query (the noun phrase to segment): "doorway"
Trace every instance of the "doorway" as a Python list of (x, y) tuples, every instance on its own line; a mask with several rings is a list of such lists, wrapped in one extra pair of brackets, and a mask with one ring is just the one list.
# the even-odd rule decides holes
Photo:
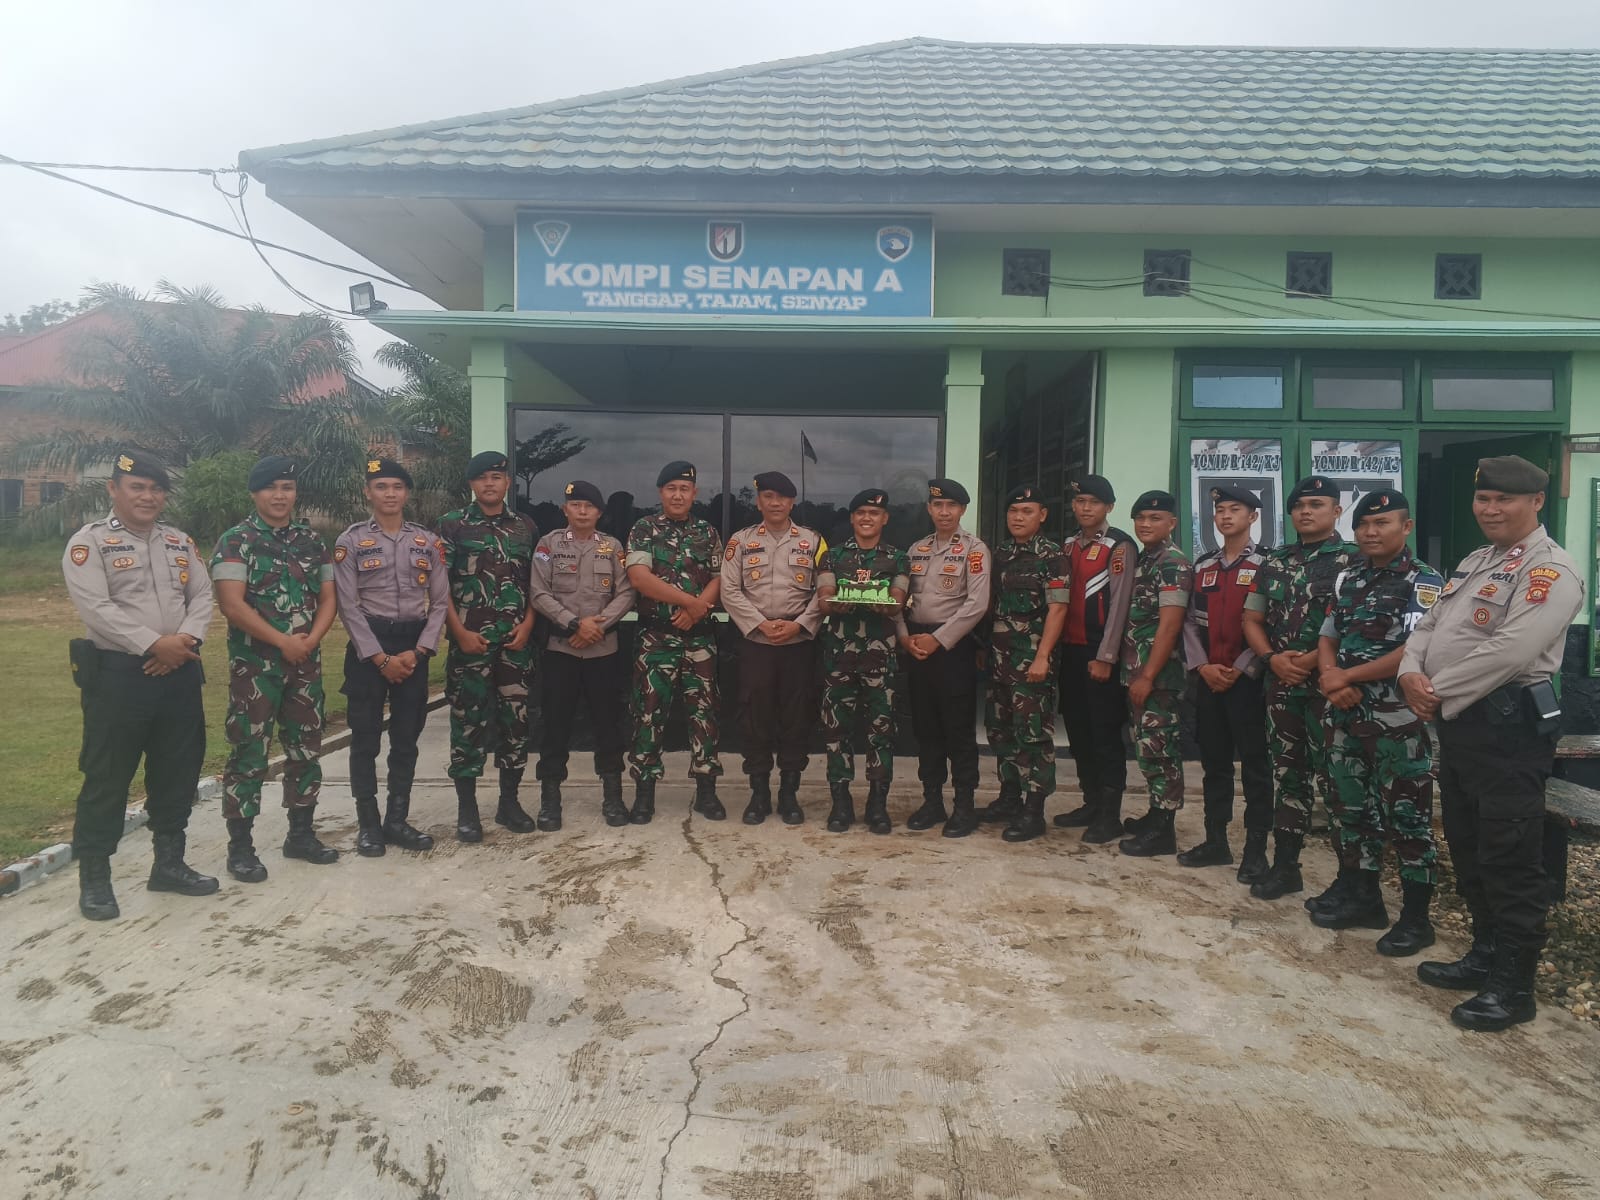
[[(1481, 458), (1516, 454), (1543, 468), (1555, 479), (1559, 469), (1560, 432), (1550, 431), (1529, 434), (1511, 431), (1424, 429), (1419, 433), (1417, 458), (1416, 545), (1418, 554), (1434, 568), (1447, 572), (1484, 542), (1471, 510), (1477, 461)], [(1546, 528), (1559, 528), (1555, 507), (1559, 499), (1552, 485), (1542, 517)]]

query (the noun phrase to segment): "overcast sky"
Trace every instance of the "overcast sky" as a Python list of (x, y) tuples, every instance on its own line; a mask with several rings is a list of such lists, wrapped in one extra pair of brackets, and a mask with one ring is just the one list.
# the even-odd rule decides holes
[[(515, 106), (690, 74), (918, 35), (975, 41), (1366, 46), (1600, 47), (1600, 5), (1593, 0), (1339, 0), (1314, 6), (1270, 0), (795, 0), (677, 0), (603, 0), (587, 3), (388, 0), (371, 6), (340, 0), (149, 0), (8, 4), (0, 65), (0, 153), (23, 159), (209, 167), (233, 165), (239, 150)], [(274, 279), (249, 246), (12, 167), (0, 166), (0, 314), (76, 293), (89, 281), (211, 283), (233, 303), (258, 302), (286, 312), (306, 307)], [(227, 226), (233, 222), (205, 178), (94, 174), (93, 181)], [(257, 188), (248, 198), (257, 235), (344, 262), (350, 252), (268, 201)], [(350, 276), (279, 256), (278, 266), (298, 287), (327, 304), (344, 307)], [(365, 354), (386, 338), (364, 325), (354, 331)]]

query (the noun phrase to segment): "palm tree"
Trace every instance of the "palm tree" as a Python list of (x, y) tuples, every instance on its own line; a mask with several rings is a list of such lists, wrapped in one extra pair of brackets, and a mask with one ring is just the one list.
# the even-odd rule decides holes
[(40, 395), (34, 405), (61, 417), (72, 426), (19, 441), (6, 457), (17, 466), (93, 470), (131, 443), (152, 452), (180, 472), (192, 462), (232, 450), (293, 454), (302, 460), (302, 505), (338, 517), (359, 503), (360, 462), (373, 438), (385, 436), (380, 405), (344, 385), (358, 365), (351, 340), (337, 320), (316, 312), (285, 318), (258, 306), (235, 310), (210, 287), (182, 288), (162, 280), (152, 296), (115, 284), (87, 288), (84, 298), (113, 319), (95, 323), (70, 351), (75, 376)]
[(413, 453), (407, 455), (414, 481), (413, 518), (429, 524), (465, 500), (467, 489), (461, 473), (470, 455), (471, 400), (469, 380), (465, 375), (407, 342), (395, 341), (381, 346), (374, 356), (379, 363), (402, 374), (403, 383), (387, 390), (384, 397), (388, 422), (398, 431), (400, 441)]

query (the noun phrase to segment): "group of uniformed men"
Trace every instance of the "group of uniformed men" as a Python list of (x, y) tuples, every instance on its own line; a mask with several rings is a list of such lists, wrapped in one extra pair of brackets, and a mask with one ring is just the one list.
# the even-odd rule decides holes
[[(606, 824), (650, 823), (671, 701), (684, 700), (697, 815), (720, 821), (715, 609), (723, 607), (741, 634), (739, 697), (750, 825), (776, 813), (798, 825), (819, 643), (831, 832), (855, 824), (853, 727), (865, 727), (868, 830), (888, 834), (896, 685), (907, 689), (924, 800), (905, 825), (958, 838), (998, 821), (1008, 843), (1044, 835), (1046, 799), (1055, 791), (1054, 726), (1060, 702), (1084, 803), (1053, 822), (1136, 858), (1176, 853), (1174, 817), (1185, 801), (1178, 708), (1191, 676), (1204, 779), (1204, 840), (1176, 858), (1189, 868), (1230, 864), (1235, 759), (1242, 769), (1246, 839), (1237, 878), (1265, 901), (1304, 891), (1299, 862), (1319, 785), (1331, 815), (1339, 875), (1306, 909), (1326, 929), (1390, 925), (1378, 879), (1386, 844), (1394, 845), (1404, 906), (1376, 947), (1389, 956), (1413, 955), (1435, 941), (1429, 911), (1436, 870), (1431, 797), (1437, 775), (1459, 890), (1473, 916), (1473, 946), (1459, 962), (1421, 964), (1423, 982), (1477, 992), (1452, 1015), (1465, 1028), (1498, 1029), (1529, 1018), (1549, 896), (1540, 853), (1543, 801), (1560, 709), (1549, 686), (1584, 588), (1574, 563), (1538, 523), (1548, 476), (1519, 457), (1481, 460), (1473, 509), (1489, 542), (1446, 580), (1412, 555), (1410, 503), (1396, 490), (1367, 493), (1353, 509), (1354, 546), (1339, 537), (1340, 487), (1321, 475), (1299, 481), (1286, 501), (1297, 540), (1268, 550), (1251, 538), (1261, 500), (1243, 484), (1210, 489), (1218, 548), (1192, 564), (1172, 541), (1179, 506), (1171, 492), (1148, 490), (1132, 504), (1133, 537), (1110, 525), (1116, 491), (1096, 474), (1074, 483), (1075, 534), (1064, 547), (1041, 534), (1049, 510), (1031, 485), (1005, 497), (1005, 540), (995, 552), (961, 525), (970, 495), (950, 478), (928, 481), (929, 535), (902, 550), (883, 541), (890, 500), (870, 487), (849, 501), (851, 534), (837, 547), (791, 519), (797, 489), (780, 471), (754, 477), (760, 520), (727, 541), (694, 513), (698, 472), (680, 460), (659, 472), (660, 513), (637, 521), (625, 545), (597, 530), (603, 495), (582, 479), (565, 485), (565, 528), (544, 534), (509, 504), (509, 460), (498, 451), (475, 455), (466, 470), (473, 499), (430, 531), (404, 519), (412, 478), (387, 457), (367, 460), (363, 485), (372, 516), (345, 529), (330, 552), (295, 511), (297, 462), (270, 455), (248, 477), (255, 513), (222, 535), (207, 566), (193, 540), (159, 520), (171, 484), (162, 463), (130, 450), (114, 463), (110, 516), (78, 531), (62, 559), (69, 591), (89, 633), (71, 648), (85, 718), (75, 842), (82, 914), (97, 921), (119, 916), (109, 874), (133, 773), (144, 757), (154, 856), (149, 889), (205, 896), (220, 886), (184, 863), (185, 830), (205, 748), (199, 651), (216, 600), (229, 624), (228, 763), (222, 780), (230, 875), (245, 883), (267, 878), (252, 836), (274, 731), (284, 747), (285, 856), (325, 865), (339, 856), (315, 836), (324, 691), (318, 647), (339, 613), (350, 635), (344, 667), (360, 855), (433, 846), (407, 819), (432, 659), (445, 632), (458, 840), (483, 840), (475, 786), (493, 754), (500, 791), (494, 820), (514, 832), (559, 829), (573, 720), (580, 699), (588, 705)], [(526, 699), (537, 656), (544, 716), (536, 819), (518, 801), (529, 741)], [(631, 686), (633, 805), (622, 797), (625, 668), (615, 628), (629, 610), (639, 614)], [(1000, 783), (998, 799), (978, 810), (977, 681), (987, 655), (986, 728)], [(1123, 820), (1128, 725), (1149, 808)], [(387, 808), (379, 815), (376, 764), (388, 708)], [(1436, 726), (1445, 758), (1435, 773), (1429, 724)]]

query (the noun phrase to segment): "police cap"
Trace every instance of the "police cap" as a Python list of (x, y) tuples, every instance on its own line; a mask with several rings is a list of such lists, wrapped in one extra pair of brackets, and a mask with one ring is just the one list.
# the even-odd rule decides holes
[(1209, 495), (1213, 505), (1224, 502), (1237, 502), (1245, 505), (1253, 511), (1258, 511), (1262, 505), (1260, 499), (1251, 489), (1240, 483), (1229, 482), (1217, 484), (1211, 487)]
[(478, 479), (488, 473), (496, 471), (509, 474), (509, 460), (505, 453), (491, 450), (481, 452), (470, 459), (467, 468), (467, 477), (469, 481)]
[(369, 482), (384, 478), (391, 478), (399, 480), (409, 489), (413, 487), (412, 477), (405, 467), (396, 461), (385, 457), (378, 457), (365, 460), (364, 481)]
[(852, 497), (849, 503), (849, 510), (852, 514), (857, 510), (864, 507), (874, 507), (887, 510), (889, 506), (887, 495), (881, 488), (868, 488), (862, 490)]
[(113, 462), (113, 477), (141, 477), (152, 481), (165, 490), (171, 490), (171, 481), (164, 464), (148, 453), (140, 450), (127, 449), (121, 452)]
[(695, 466), (691, 463), (683, 460), (676, 460), (665, 465), (659, 473), (656, 482), (658, 488), (663, 487), (674, 481), (687, 481), (691, 483), (697, 483), (697, 474)]
[(1034, 503), (1042, 506), (1046, 503), (1043, 497), (1035, 486), (1030, 484), (1023, 484), (1012, 489), (1006, 496), (1004, 502), (1004, 506), (1007, 510), (1013, 505), (1021, 503)]
[(1547, 491), (1549, 474), (1521, 456), (1505, 456), (1479, 459), (1474, 485), (1476, 489), (1495, 491), (1511, 494), (1529, 494)]
[(1108, 504), (1115, 504), (1116, 496), (1111, 483), (1104, 476), (1093, 474), (1083, 476), (1080, 480), (1073, 481), (1071, 485), (1074, 495), (1081, 494), (1088, 495)]
[(772, 491), (784, 497), (794, 499), (798, 494), (796, 486), (786, 474), (778, 471), (768, 471), (754, 475), (753, 482), (756, 492)]
[(966, 488), (955, 480), (946, 478), (933, 478), (928, 481), (928, 497), (930, 501), (943, 499), (966, 505), (970, 503), (970, 496)]
[(575, 480), (566, 484), (564, 490), (564, 502), (586, 501), (598, 508), (604, 508), (605, 504), (603, 496), (597, 486), (590, 482), (583, 480)]
[(248, 475), (247, 484), (248, 490), (252, 493), (266, 488), (272, 484), (281, 480), (295, 481), (297, 474), (297, 463), (291, 458), (281, 455), (269, 455), (259, 460), (252, 468)]
[(1405, 512), (1409, 511), (1409, 501), (1401, 492), (1395, 489), (1384, 488), (1373, 491), (1360, 498), (1352, 509), (1352, 525), (1358, 525), (1365, 516), (1397, 511)]
[(1291, 510), (1302, 497), (1327, 497), (1338, 503), (1341, 497), (1339, 485), (1329, 477), (1322, 475), (1311, 475), (1300, 480), (1290, 492), (1286, 500), (1286, 507)]
[(1172, 493), (1159, 489), (1152, 489), (1141, 494), (1134, 502), (1131, 511), (1134, 516), (1146, 511), (1156, 511), (1177, 515), (1177, 500)]

